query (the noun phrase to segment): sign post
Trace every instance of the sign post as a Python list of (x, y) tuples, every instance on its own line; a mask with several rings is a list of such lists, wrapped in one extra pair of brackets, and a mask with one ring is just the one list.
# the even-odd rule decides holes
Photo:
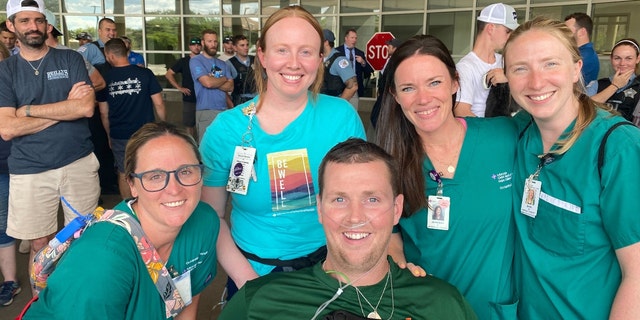
[(376, 32), (366, 44), (366, 56), (367, 60), (374, 70), (379, 71), (383, 68), (389, 56), (388, 48), (386, 42), (395, 38), (392, 33), (388, 32)]

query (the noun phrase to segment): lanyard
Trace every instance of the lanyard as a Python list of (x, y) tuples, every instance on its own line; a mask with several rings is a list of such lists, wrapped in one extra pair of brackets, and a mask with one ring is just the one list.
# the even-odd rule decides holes
[(442, 180), (440, 176), (436, 170), (430, 170), (429, 172), (429, 176), (433, 181), (437, 183), (437, 191), (436, 195), (438, 196), (442, 196), (443, 194), (443, 184)]
[(539, 163), (537, 167), (535, 172), (528, 177), (532, 180), (537, 180), (538, 177), (541, 171), (545, 166), (550, 164), (555, 161), (560, 159), (563, 155), (555, 155), (551, 153), (545, 153), (547, 154), (540, 155), (538, 156), (539, 160)]
[(243, 113), (249, 117), (249, 118), (246, 131), (243, 133), (242, 138), (242, 146), (245, 147), (252, 147), (253, 138), (252, 127), (252, 122), (253, 118), (256, 113), (256, 109), (255, 104), (256, 103), (252, 102), (248, 106), (243, 109)]

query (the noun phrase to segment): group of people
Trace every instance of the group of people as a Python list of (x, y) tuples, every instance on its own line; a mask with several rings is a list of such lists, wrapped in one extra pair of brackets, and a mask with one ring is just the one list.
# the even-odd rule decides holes
[[(237, 35), (233, 37), (224, 37), (223, 42), (223, 52), (218, 56), (218, 35), (216, 31), (209, 29), (202, 31), (201, 37), (192, 37), (189, 42), (189, 55), (182, 58), (167, 70), (165, 76), (171, 85), (183, 94), (183, 126), (201, 142), (207, 128), (221, 112), (252, 99), (257, 95), (257, 91), (254, 73), (255, 56), (249, 54), (250, 44), (248, 38), (243, 35)], [(179, 85), (175, 77), (177, 73), (182, 73), (181, 83)]]
[[(141, 242), (120, 226), (102, 222), (90, 226), (67, 250), (45, 288), (24, 314), (25, 319), (66, 317), (143, 319), (158, 318), (194, 319), (202, 290), (215, 277), (217, 260), (228, 275), (228, 301), (220, 319), (268, 318), (351, 319), (478, 319), (640, 318), (638, 275), (640, 224), (632, 215), (640, 210), (640, 201), (625, 196), (640, 180), (640, 169), (627, 165), (640, 158), (640, 131), (603, 103), (619, 90), (627, 95), (635, 77), (628, 72), (640, 62), (640, 50), (634, 39), (619, 40), (611, 56), (617, 72), (592, 100), (587, 94), (582, 74), (583, 61), (572, 29), (564, 22), (537, 17), (520, 25), (503, 17), (511, 17), (508, 6), (500, 4), (478, 18), (486, 32), (502, 35), (502, 67), (483, 81), (508, 83), (512, 98), (522, 110), (513, 117), (480, 118), (455, 116), (465, 79), (442, 41), (433, 36), (417, 35), (398, 45), (386, 66), (375, 141), (364, 142), (364, 128), (357, 113), (347, 100), (318, 93), (323, 86), (325, 55), (335, 54), (330, 34), (303, 7), (291, 6), (276, 11), (265, 21), (253, 66), (256, 94), (223, 113), (234, 86), (230, 65), (217, 59), (217, 34), (209, 29), (190, 41), (191, 56), (188, 62), (196, 90), (196, 124), (211, 118), (198, 145), (189, 133), (163, 121), (144, 124), (121, 146), (123, 182), (131, 196), (114, 209), (135, 219), (145, 235)], [(0, 88), (0, 135), (13, 143), (9, 160), (9, 221), (7, 235), (32, 240), (34, 251), (46, 244), (58, 227), (51, 223), (62, 194), (81, 212), (91, 212), (97, 203), (97, 164), (91, 152), (86, 118), (92, 115), (95, 94), (80, 54), (47, 48), (43, 2), (8, 1), (8, 22), (22, 46), (20, 54), (0, 63), (2, 82), (24, 83), (27, 89)], [(224, 109), (199, 109), (200, 92), (218, 87)], [(44, 143), (49, 148), (44, 156), (33, 146)], [(160, 289), (167, 274), (169, 293)], [(229, 224), (224, 218), (230, 197)], [(171, 72), (186, 72), (184, 63)], [(183, 86), (185, 96), (195, 92)], [(354, 35), (347, 31), (345, 45)], [(355, 52), (352, 59), (363, 67)], [(195, 53), (200, 43), (204, 54)]]

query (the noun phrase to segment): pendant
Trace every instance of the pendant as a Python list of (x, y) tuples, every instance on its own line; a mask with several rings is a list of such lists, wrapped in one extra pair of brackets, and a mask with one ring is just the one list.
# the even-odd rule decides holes
[(39, 75), (39, 71), (37, 70), (36, 69), (34, 73), (37, 77)]
[(367, 316), (368, 319), (382, 319), (375, 309), (374, 311), (370, 312)]
[(453, 174), (455, 171), (455, 167), (451, 165), (450, 164), (447, 168), (447, 172), (451, 174)]

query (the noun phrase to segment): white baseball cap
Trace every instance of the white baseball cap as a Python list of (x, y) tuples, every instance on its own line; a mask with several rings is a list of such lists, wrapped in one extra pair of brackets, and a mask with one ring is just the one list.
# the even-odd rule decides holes
[(7, 17), (10, 17), (15, 14), (20, 12), (29, 11), (37, 12), (41, 13), (45, 16), (45, 6), (43, 0), (9, 0), (6, 5)]
[(483, 9), (477, 19), (478, 20), (483, 22), (503, 25), (511, 30), (515, 30), (519, 25), (517, 21), (517, 14), (514, 8), (508, 5), (501, 3), (496, 3), (488, 6)]

